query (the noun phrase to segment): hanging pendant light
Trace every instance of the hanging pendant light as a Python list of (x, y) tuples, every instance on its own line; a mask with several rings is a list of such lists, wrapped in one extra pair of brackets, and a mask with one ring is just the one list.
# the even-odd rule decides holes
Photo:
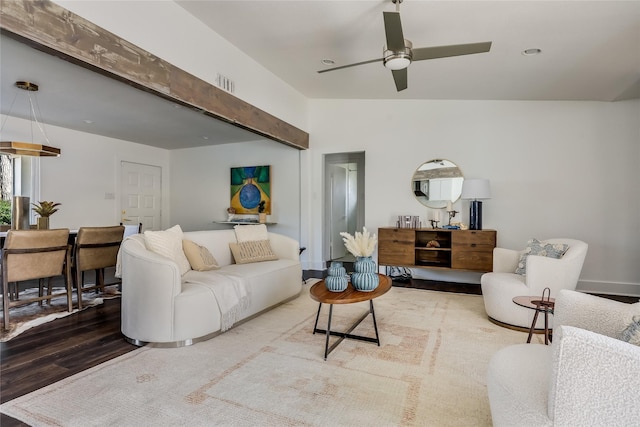
[[(48, 138), (44, 130), (43, 125), (37, 116), (36, 111), (40, 112), (38, 107), (36, 110), (37, 102), (31, 97), (31, 92), (36, 92), (40, 89), (37, 84), (25, 81), (17, 81), (15, 84), (18, 88), (26, 91), (28, 96), (32, 131), (32, 142), (10, 141), (0, 141), (0, 154), (24, 156), (55, 157), (59, 157), (61, 153), (60, 149), (51, 146)], [(33, 142), (33, 128), (34, 122), (48, 145), (40, 144)], [(18, 92), (12, 103), (6, 119), (3, 123), (3, 127), (11, 113), (13, 106), (18, 95)]]

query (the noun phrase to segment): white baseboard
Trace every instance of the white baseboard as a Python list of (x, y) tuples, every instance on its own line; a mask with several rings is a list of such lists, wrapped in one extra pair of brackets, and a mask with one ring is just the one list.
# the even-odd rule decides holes
[(640, 283), (616, 282), (607, 282), (588, 280), (579, 280), (576, 290), (585, 292), (612, 295), (619, 295), (634, 296), (640, 297)]

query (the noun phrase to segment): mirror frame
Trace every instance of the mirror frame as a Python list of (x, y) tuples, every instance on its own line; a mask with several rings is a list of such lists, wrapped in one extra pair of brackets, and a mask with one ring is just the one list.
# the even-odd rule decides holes
[[(428, 208), (437, 209), (447, 208), (448, 202), (454, 203), (460, 199), (462, 191), (462, 184), (464, 180), (464, 175), (458, 165), (451, 161), (446, 159), (433, 159), (423, 163), (417, 168), (412, 177), (411, 184), (411, 189), (417, 201)], [(428, 189), (430, 179), (446, 179), (448, 178), (452, 179), (461, 178), (459, 184), (452, 182), (452, 195), (451, 200), (447, 199), (443, 199), (429, 200), (429, 192), (424, 193), (425, 183)], [(434, 164), (434, 167), (429, 167), (430, 164)]]

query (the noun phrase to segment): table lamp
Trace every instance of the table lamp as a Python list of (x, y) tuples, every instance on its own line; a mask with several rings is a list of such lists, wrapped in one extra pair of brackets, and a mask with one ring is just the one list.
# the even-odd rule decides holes
[(470, 199), (470, 224), (469, 228), (472, 230), (482, 230), (482, 199), (491, 199), (491, 194), (490, 183), (488, 179), (465, 179), (463, 182), (461, 199)]

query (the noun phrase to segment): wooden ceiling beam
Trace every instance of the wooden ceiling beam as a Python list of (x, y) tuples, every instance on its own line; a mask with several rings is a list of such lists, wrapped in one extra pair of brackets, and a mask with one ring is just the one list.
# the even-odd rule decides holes
[(200, 111), (213, 118), (227, 122), (278, 142), (300, 149), (309, 149), (309, 134), (181, 69), (48, 0), (40, 1), (4, 1), (0, 3), (0, 30), (6, 35), (39, 50), (59, 57), (65, 60), (174, 102)]

